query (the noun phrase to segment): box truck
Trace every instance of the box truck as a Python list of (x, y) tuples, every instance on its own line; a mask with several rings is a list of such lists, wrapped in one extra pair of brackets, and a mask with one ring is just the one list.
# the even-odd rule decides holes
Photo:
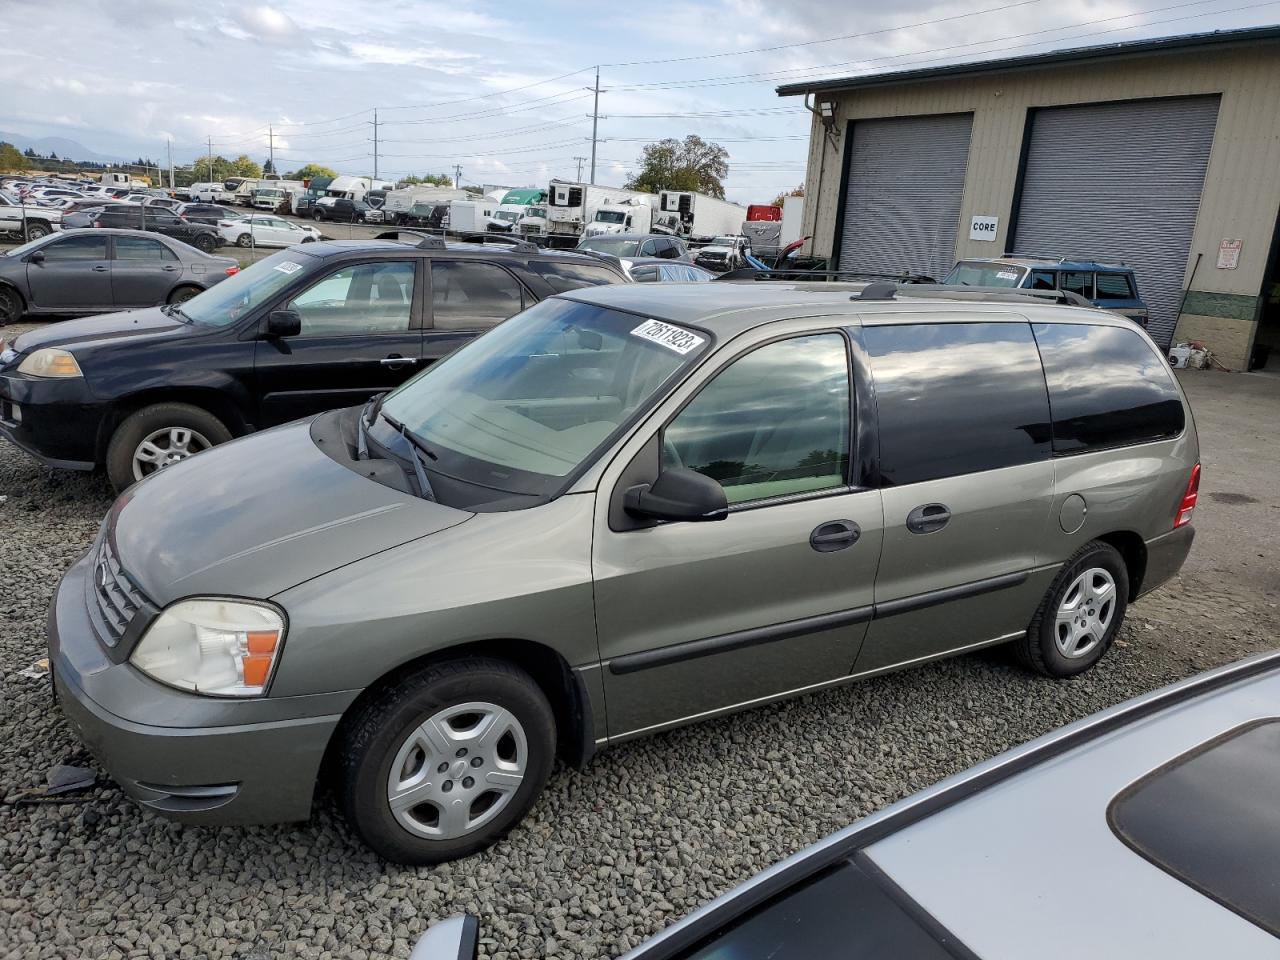
[(465, 200), (470, 197), (465, 191), (451, 188), (431, 185), (416, 185), (393, 190), (387, 192), (383, 208), (386, 215), (386, 222), (404, 225), (410, 217), (422, 217), (424, 210), (430, 211), (437, 206), (457, 200)]
[(659, 195), (658, 218), (665, 231), (690, 240), (707, 239), (719, 236), (740, 234), (746, 218), (746, 210), (743, 206), (692, 191), (662, 191)]
[(742, 234), (748, 239), (753, 255), (766, 260), (776, 257), (781, 247), (782, 207), (771, 205), (753, 204), (747, 206), (747, 218), (742, 227)]
[[(629, 214), (634, 224), (629, 232), (650, 232), (653, 195), (619, 188), (603, 187), (584, 183), (553, 180), (547, 192), (547, 214), (544, 234), (547, 245), (557, 247), (573, 247), (582, 239), (588, 224), (623, 226)], [(603, 207), (609, 217), (604, 221), (597, 221), (597, 214)], [(528, 236), (525, 227), (531, 225), (523, 219), (520, 226), (521, 234)], [(625, 232), (620, 229), (610, 232)], [(620, 224), (615, 218), (620, 217)]]

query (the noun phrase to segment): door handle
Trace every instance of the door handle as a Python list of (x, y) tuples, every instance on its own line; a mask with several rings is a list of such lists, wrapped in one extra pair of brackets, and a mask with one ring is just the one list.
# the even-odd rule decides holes
[(410, 357), (406, 357), (399, 355), (392, 355), (380, 360), (380, 364), (393, 368), (397, 368), (403, 366), (413, 365), (417, 362), (417, 358)]
[(946, 505), (938, 503), (932, 503), (918, 506), (907, 515), (906, 526), (910, 532), (918, 534), (926, 534), (938, 531), (945, 527), (951, 518), (951, 512)]
[(91, 268), (93, 272), (106, 272), (110, 269), (108, 266), (98, 265)]
[(812, 548), (818, 552), (833, 552), (854, 545), (860, 537), (860, 528), (857, 523), (849, 520), (837, 520), (822, 524), (815, 528), (810, 535), (809, 542)]
[(179, 268), (175, 266), (166, 264), (162, 268), (167, 272), (176, 272)]

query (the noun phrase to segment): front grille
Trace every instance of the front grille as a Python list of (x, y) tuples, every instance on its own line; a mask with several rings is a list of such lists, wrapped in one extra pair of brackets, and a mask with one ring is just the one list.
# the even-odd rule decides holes
[(119, 641), (144, 602), (144, 597), (131, 582), (123, 570), (107, 536), (103, 536), (91, 573), (93, 593), (105, 632), (104, 641), (113, 646)]

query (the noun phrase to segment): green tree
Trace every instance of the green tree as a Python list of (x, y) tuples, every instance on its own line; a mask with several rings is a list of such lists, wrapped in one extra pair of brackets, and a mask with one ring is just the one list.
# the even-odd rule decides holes
[(338, 175), (335, 170), (318, 164), (310, 163), (298, 169), (285, 174), (283, 179), (294, 180), (308, 180), (320, 177), (334, 178)]
[(195, 177), (194, 182), (221, 182), (231, 176), (237, 175), (232, 162), (219, 155), (201, 157), (193, 162), (192, 167)]
[(0, 170), (19, 171), (28, 168), (28, 161), (20, 151), (11, 143), (0, 141)]
[(631, 175), (623, 188), (653, 193), (663, 190), (678, 190), (695, 191), (718, 198), (724, 198), (723, 180), (728, 176), (728, 151), (720, 145), (707, 141), (696, 135), (688, 135), (681, 141), (674, 138), (668, 138), (645, 146), (639, 159), (639, 171)]
[(263, 174), (263, 170), (261, 166), (252, 160), (246, 155), (242, 154), (233, 161), (231, 163), (233, 170), (232, 175), (247, 178), (260, 178)]
[(426, 174), (422, 176), (412, 175), (402, 178), (399, 182), (398, 186), (427, 185), (445, 187), (453, 187), (453, 179), (450, 175), (443, 173), (438, 174)]
[(803, 197), (805, 194), (804, 185), (803, 183), (790, 190), (785, 190), (778, 195), (773, 201), (773, 205), (781, 207), (785, 198), (790, 196), (795, 197)]
[(275, 174), (276, 170), (272, 161), (269, 157), (262, 165), (262, 171), (264, 176), (268, 174)]

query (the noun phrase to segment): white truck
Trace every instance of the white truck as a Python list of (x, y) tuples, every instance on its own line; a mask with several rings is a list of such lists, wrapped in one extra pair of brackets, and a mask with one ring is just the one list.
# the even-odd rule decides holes
[(489, 221), (498, 205), (492, 198), (480, 197), (473, 199), (452, 201), (449, 206), (449, 231), (455, 233), (486, 233)]
[(108, 186), (123, 187), (133, 189), (143, 189), (151, 186), (150, 181), (138, 178), (126, 172), (114, 172), (108, 171), (100, 175), (99, 182)]
[[(633, 224), (631, 232), (650, 233), (653, 195), (640, 192), (575, 182), (553, 180), (549, 186), (545, 235), (547, 245), (557, 247), (573, 247), (583, 238), (588, 225), (595, 223), (613, 223), (615, 216), (620, 215), (620, 225), (624, 224), (629, 211)], [(597, 221), (597, 214), (604, 207), (608, 216), (607, 221)], [(528, 236), (523, 220), (520, 225), (521, 233)], [(616, 209), (625, 204), (631, 209)]]
[(451, 203), (456, 200), (465, 200), (470, 197), (465, 191), (451, 188), (431, 185), (416, 185), (387, 192), (383, 208), (386, 216), (386, 221), (402, 224), (414, 213), (415, 205), (420, 209)]
[(0, 235), (13, 235), (22, 240), (25, 228), (25, 240), (33, 240), (41, 238), (61, 229), (61, 213), (53, 208), (21, 204), (0, 193)]
[(339, 198), (344, 198), (358, 201), (365, 199), (365, 195), (373, 190), (393, 191), (395, 187), (394, 183), (383, 180), (377, 180), (367, 177), (340, 175), (332, 180), (326, 189), (326, 195)]
[(598, 207), (590, 223), (587, 224), (583, 232), (584, 237), (594, 237), (614, 234), (649, 233), (653, 232), (664, 233), (672, 232), (659, 224), (655, 225), (656, 203), (656, 196), (646, 195), (640, 198), (602, 204)]
[(664, 230), (689, 240), (708, 239), (720, 236), (740, 234), (748, 212), (743, 206), (692, 191), (662, 191), (659, 195), (658, 211), (656, 224), (660, 223)]

